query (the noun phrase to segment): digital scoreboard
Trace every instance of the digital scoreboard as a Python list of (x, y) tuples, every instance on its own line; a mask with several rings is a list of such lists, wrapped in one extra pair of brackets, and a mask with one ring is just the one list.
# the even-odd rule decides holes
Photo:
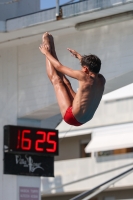
[(4, 126), (4, 142), (3, 146), (4, 154), (4, 160), (3, 173), (6, 174), (22, 175), (33, 176), (38, 176), (53, 177), (54, 175), (54, 156), (59, 154), (58, 153), (58, 130), (52, 129), (48, 129), (29, 127), (19, 126), (8, 125)]
[(5, 126), (4, 127), (4, 150), (11, 153), (16, 152), (20, 153), (24, 153), (44, 155), (52, 155), (50, 156), (58, 155), (58, 130), (46, 129), (29, 127), (17, 126), (7, 125)]

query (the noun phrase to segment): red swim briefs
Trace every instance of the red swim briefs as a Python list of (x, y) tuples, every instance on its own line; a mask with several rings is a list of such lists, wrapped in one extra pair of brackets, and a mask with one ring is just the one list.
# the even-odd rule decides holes
[(70, 125), (77, 126), (79, 126), (83, 124), (79, 122), (78, 122), (74, 116), (72, 112), (72, 107), (69, 107), (66, 111), (65, 115), (64, 116), (64, 121)]

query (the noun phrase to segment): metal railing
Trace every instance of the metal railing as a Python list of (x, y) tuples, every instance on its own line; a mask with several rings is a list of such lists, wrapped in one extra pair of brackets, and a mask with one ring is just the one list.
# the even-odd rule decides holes
[(91, 12), (102, 9), (106, 9), (112, 7), (133, 2), (133, 0), (83, 0), (83, 1), (72, 3), (68, 5), (63, 6), (61, 7), (62, 11), (62, 17), (65, 18), (72, 16), (78, 15), (86, 12)]
[[(93, 12), (97, 10), (105, 9), (116, 6), (121, 5), (132, 3), (133, 3), (133, 0), (84, 0), (78, 2), (72, 3), (65, 5), (59, 7), (59, 10), (55, 8), (53, 8), (45, 10), (39, 10), (38, 12), (32, 13), (22, 16), (17, 16), (14, 18), (8, 19), (6, 24), (7, 30), (7, 31), (11, 31), (22, 28), (44, 23), (49, 22), (55, 21), (56, 19), (58, 20), (79, 15), (84, 13)], [(132, 10), (132, 7), (130, 6), (127, 7), (131, 7), (130, 10)], [(126, 11), (128, 10), (126, 9), (125, 9)]]
[(106, 189), (113, 184), (117, 182), (122, 179), (128, 175), (133, 172), (133, 167), (129, 169), (122, 173), (117, 176), (116, 176), (109, 180), (99, 185), (91, 190), (84, 192), (83, 193), (78, 195), (75, 197), (69, 200), (88, 200), (100, 193)]

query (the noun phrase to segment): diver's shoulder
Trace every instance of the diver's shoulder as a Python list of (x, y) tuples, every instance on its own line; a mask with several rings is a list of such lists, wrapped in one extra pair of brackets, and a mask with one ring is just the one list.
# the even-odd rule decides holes
[(106, 83), (106, 79), (105, 78), (102, 74), (98, 74), (98, 77), (102, 84), (105, 84)]

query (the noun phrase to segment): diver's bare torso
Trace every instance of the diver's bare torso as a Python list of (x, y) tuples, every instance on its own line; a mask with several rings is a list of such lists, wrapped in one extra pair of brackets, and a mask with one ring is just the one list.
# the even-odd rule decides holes
[(74, 115), (78, 122), (79, 121), (81, 123), (85, 123), (90, 120), (91, 120), (99, 104), (103, 94), (105, 82), (105, 78), (100, 74), (95, 74), (90, 72), (90, 74), (85, 74), (85, 78), (84, 81), (79, 81), (79, 88), (73, 102), (72, 109)]

